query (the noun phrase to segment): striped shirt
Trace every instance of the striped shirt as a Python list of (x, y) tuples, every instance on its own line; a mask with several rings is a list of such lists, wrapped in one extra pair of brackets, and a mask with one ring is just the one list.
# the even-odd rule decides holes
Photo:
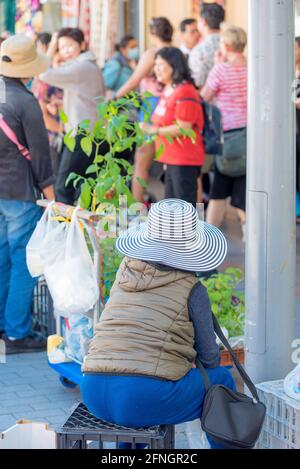
[(214, 66), (209, 75), (207, 81), (207, 86), (215, 93), (216, 99), (216, 103), (222, 114), (224, 131), (228, 131), (234, 129), (242, 128), (247, 126), (247, 64), (237, 66), (226, 63), (222, 63)]

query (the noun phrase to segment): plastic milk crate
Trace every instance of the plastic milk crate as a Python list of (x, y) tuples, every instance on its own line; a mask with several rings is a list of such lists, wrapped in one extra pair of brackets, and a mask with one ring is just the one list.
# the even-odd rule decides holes
[(283, 381), (272, 381), (257, 385), (258, 393), (261, 400), (267, 407), (267, 412), (265, 421), (262, 432), (256, 447), (259, 449), (300, 449), (300, 402), (289, 397), (284, 393), (283, 386)]

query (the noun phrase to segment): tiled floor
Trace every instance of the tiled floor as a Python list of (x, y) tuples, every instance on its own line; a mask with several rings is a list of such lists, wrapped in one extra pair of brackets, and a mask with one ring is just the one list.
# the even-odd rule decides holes
[[(65, 420), (71, 407), (80, 399), (80, 393), (78, 389), (68, 389), (63, 387), (59, 381), (58, 377), (47, 365), (46, 352), (37, 354), (28, 354), (9, 356), (6, 364), (0, 364), (0, 431), (6, 429), (12, 425), (19, 419), (26, 419), (47, 422), (54, 428)], [(224, 226), (224, 231), (229, 241), (229, 254), (224, 267), (231, 265), (244, 267), (244, 246), (241, 240), (241, 230), (230, 214), (230, 223)], [(182, 449), (188, 448), (186, 425), (179, 425), (176, 432), (176, 447)], [(300, 299), (300, 248), (297, 259), (297, 283), (299, 287), (297, 291)], [(300, 304), (298, 300), (298, 316), (300, 320)], [(298, 327), (298, 335), (300, 338), (300, 327)], [(300, 233), (298, 229), (298, 238)]]

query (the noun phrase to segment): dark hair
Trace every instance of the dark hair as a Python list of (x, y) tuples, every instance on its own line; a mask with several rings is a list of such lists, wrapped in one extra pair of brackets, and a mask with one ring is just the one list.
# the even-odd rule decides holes
[(180, 49), (173, 47), (164, 47), (157, 52), (155, 58), (159, 57), (166, 61), (170, 65), (173, 70), (172, 81), (174, 85), (180, 84), (184, 82), (188, 82), (193, 84), (195, 86), (190, 70), (187, 59)]
[(295, 43), (296, 42), (298, 47), (300, 48), (300, 37), (296, 37), (295, 39)]
[(115, 45), (115, 49), (118, 51), (127, 47), (130, 41), (135, 40), (135, 38), (131, 35), (127, 35), (123, 37), (118, 44)]
[(51, 37), (52, 37), (50, 33), (46, 32), (42, 32), (42, 33), (37, 34), (37, 41), (38, 41), (42, 44), (46, 46), (51, 42)]
[(188, 18), (186, 19), (181, 22), (179, 28), (180, 26), (180, 30), (183, 34), (186, 30), (186, 27), (189, 25), (193, 24), (197, 21), (196, 20), (195, 18)]
[(158, 37), (164, 42), (171, 42), (173, 37), (173, 33), (174, 31), (173, 27), (168, 19), (164, 17), (156, 17), (151, 19), (150, 24), (150, 31)]
[(205, 19), (209, 28), (215, 30), (219, 30), (220, 28), (221, 23), (224, 21), (225, 17), (225, 12), (224, 8), (220, 5), (216, 3), (204, 3), (201, 5), (200, 12), (200, 17), (204, 19)]
[(84, 34), (82, 30), (78, 28), (74, 28), (66, 27), (68, 28), (63, 28), (59, 30), (58, 35), (58, 39), (62, 38), (63, 37), (67, 37), (72, 39), (81, 45), (84, 41)]

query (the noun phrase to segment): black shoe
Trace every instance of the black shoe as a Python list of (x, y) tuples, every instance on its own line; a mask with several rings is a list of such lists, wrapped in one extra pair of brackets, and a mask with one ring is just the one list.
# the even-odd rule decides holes
[(28, 353), (39, 352), (46, 350), (47, 340), (42, 336), (38, 334), (34, 333), (22, 339), (10, 340), (7, 336), (3, 335), (3, 339), (6, 345), (6, 354)]

